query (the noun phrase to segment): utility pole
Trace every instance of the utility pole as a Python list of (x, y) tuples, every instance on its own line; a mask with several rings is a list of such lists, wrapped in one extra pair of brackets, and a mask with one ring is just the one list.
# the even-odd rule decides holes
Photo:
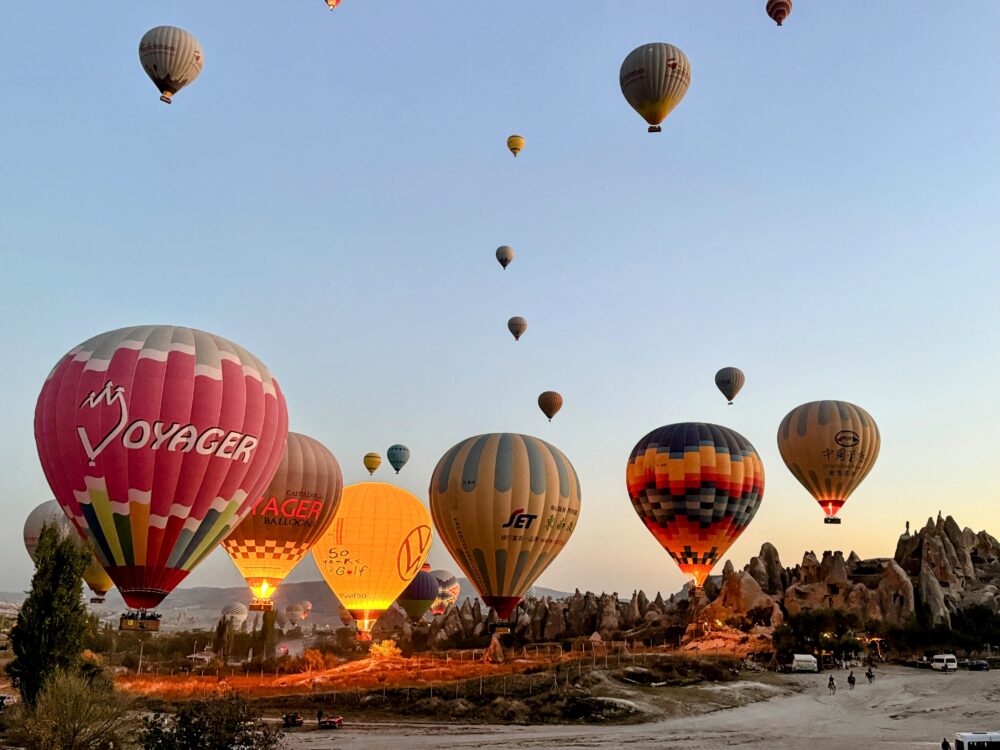
[(143, 649), (144, 647), (144, 641), (140, 636), (139, 640), (140, 644), (140, 648), (138, 664), (138, 669), (137, 671), (140, 676), (142, 672)]

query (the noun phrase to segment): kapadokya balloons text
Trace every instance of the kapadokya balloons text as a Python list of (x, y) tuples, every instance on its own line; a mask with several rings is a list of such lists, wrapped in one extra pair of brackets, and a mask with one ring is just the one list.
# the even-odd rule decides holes
[(687, 56), (674, 45), (663, 43), (649, 43), (636, 48), (624, 60), (620, 70), (620, 86), (623, 94), (630, 106), (644, 118), (649, 125), (648, 132), (661, 132), (660, 125), (685, 96), (691, 80), (691, 68)]
[(400, 595), (397, 602), (412, 620), (417, 621), (426, 613), (438, 597), (439, 583), (432, 573), (429, 565), (424, 564), (421, 569)]
[[(37, 562), (36, 553), (40, 535), (44, 526), (55, 526), (63, 537), (71, 538), (79, 542), (82, 548), (86, 543), (71, 523), (55, 499), (41, 503), (29, 514), (23, 527), (23, 538), (26, 549), (33, 562)], [(90, 561), (83, 575), (83, 579), (93, 593), (92, 603), (102, 603), (106, 594), (113, 587), (113, 582), (100, 564), (91, 552)]]
[(526, 319), (522, 317), (516, 316), (509, 319), (508, 324), (508, 328), (510, 332), (514, 337), (515, 341), (519, 341), (520, 337), (526, 332), (528, 325)]
[(396, 444), (387, 449), (387, 457), (396, 474), (398, 474), (408, 461), (410, 457), (410, 449), (404, 445)]
[(436, 529), (450, 553), (486, 602), (502, 618), (508, 618), (524, 593), (561, 552), (578, 523), (581, 497), (578, 476), (566, 456), (555, 447), (533, 436), (507, 433), (494, 433), (467, 438), (446, 452), (436, 466), (430, 484), (430, 505)]
[(289, 432), (281, 461), (273, 478), (263, 493), (254, 503), (251, 511), (223, 541), (223, 546), (255, 596), (250, 609), (260, 610), (273, 608), (271, 600), (277, 587), (303, 558), (311, 547), (322, 535), (333, 519), (343, 491), (343, 477), (337, 460), (327, 448), (312, 438), (297, 433)]
[(522, 151), (525, 145), (525, 140), (522, 136), (514, 134), (508, 137), (507, 142), (507, 146), (515, 158)]
[(825, 400), (800, 405), (787, 414), (779, 426), (777, 439), (780, 453), (786, 465), (793, 475), (810, 493), (823, 509), (826, 523), (840, 523), (835, 517), (843, 505), (873, 468), (880, 449), (880, 435), (877, 425), (871, 415), (860, 407), (845, 401)]
[(715, 382), (717, 387), (727, 399), (729, 404), (732, 405), (735, 398), (745, 384), (745, 375), (740, 369), (733, 367), (724, 367), (717, 372), (715, 376)]
[(366, 482), (349, 486), (344, 491), (340, 507), (333, 523), (312, 550), (321, 574), (337, 598), (349, 611), (357, 624), (359, 640), (370, 640), (371, 629), (377, 620), (399, 596), (420, 570), (430, 549), (432, 535), (430, 515), (417, 498), (404, 490), (389, 484)]
[(782, 26), (783, 22), (791, 13), (793, 4), (791, 0), (767, 0), (766, 7), (766, 11), (769, 17), (776, 22), (777, 26)]
[(57, 500), (78, 531), (92, 544), (96, 555), (131, 608), (155, 608), (247, 515), (273, 476), (283, 453), (287, 431), (287, 412), (281, 389), (264, 363), (238, 345), (213, 334), (182, 327), (140, 326), (103, 333), (70, 350), (56, 365), (44, 383), (35, 410), (35, 436), (42, 468)]
[(552, 391), (546, 391), (538, 396), (538, 405), (540, 409), (550, 422), (563, 406), (563, 398), (558, 392)]
[(379, 453), (369, 452), (363, 458), (363, 465), (368, 471), (370, 475), (374, 474), (376, 470), (380, 467), (382, 459)]
[(755, 449), (742, 435), (726, 427), (702, 423), (679, 423), (658, 428), (643, 437), (632, 450), (626, 469), (627, 488), (633, 507), (645, 526), (670, 555), (684, 573), (693, 576), (697, 587), (702, 587), (713, 567), (751, 522), (763, 498), (764, 484), (763, 466)]
[(161, 93), (161, 101), (170, 104), (174, 95), (197, 78), (203, 67), (204, 57), (200, 44), (190, 32), (171, 26), (161, 26), (149, 30), (142, 38), (139, 45), (139, 56), (142, 67)]
[(444, 613), (448, 607), (456, 603), (461, 590), (461, 585), (456, 575), (451, 571), (442, 569), (432, 570), (432, 574), (438, 582), (438, 594), (430, 609), (431, 613), (435, 615)]
[(503, 269), (506, 269), (512, 262), (515, 256), (514, 250), (510, 246), (503, 245), (496, 249), (496, 257)]

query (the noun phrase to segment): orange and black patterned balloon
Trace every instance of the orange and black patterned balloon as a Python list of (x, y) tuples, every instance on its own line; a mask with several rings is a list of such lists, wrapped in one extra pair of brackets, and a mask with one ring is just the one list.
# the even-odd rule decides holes
[(729, 428), (707, 423), (680, 423), (665, 426), (652, 431), (637, 443), (628, 462), (626, 480), (633, 507), (647, 528), (676, 562), (682, 571), (694, 577), (696, 586), (701, 587), (715, 565), (749, 524), (758, 510), (764, 492), (764, 470), (757, 452), (747, 439)]
[(872, 469), (880, 451), (880, 433), (872, 416), (862, 408), (845, 401), (823, 400), (800, 405), (787, 414), (779, 427), (777, 439), (780, 453), (791, 473), (810, 492), (823, 509), (829, 523), (840, 522), (832, 520), (846, 501)]
[(783, 21), (789, 16), (792, 10), (792, 0), (768, 0), (766, 4), (766, 11), (770, 18), (775, 21), (778, 26), (782, 26)]

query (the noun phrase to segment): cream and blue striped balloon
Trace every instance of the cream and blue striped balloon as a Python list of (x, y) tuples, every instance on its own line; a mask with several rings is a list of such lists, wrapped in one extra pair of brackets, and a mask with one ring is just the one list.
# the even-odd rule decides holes
[(578, 476), (566, 456), (553, 445), (532, 436), (509, 433), (493, 433), (468, 438), (447, 451), (435, 468), (429, 490), (431, 512), (437, 530), (449, 551), (487, 604), (495, 609), (501, 618), (507, 618), (521, 598), (563, 548), (578, 524), (581, 494)]

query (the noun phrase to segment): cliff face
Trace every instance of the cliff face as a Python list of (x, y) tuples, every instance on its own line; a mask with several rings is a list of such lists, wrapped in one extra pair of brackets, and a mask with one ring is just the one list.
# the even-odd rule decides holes
[[(977, 604), (1000, 612), (1000, 543), (987, 533), (963, 529), (950, 517), (937, 517), (913, 535), (908, 531), (899, 537), (894, 557), (862, 560), (854, 552), (826, 551), (819, 557), (808, 551), (794, 568), (784, 568), (776, 548), (767, 542), (740, 572), (727, 561), (720, 581), (712, 578), (696, 601), (658, 595), (651, 602), (643, 591), (633, 592), (630, 600), (621, 600), (617, 594), (576, 593), (560, 601), (546, 597), (522, 601), (512, 618), (515, 637), (526, 643), (552, 642), (568, 638), (662, 640), (673, 640), (686, 628), (684, 639), (690, 648), (697, 649), (699, 641), (731, 634), (733, 642), (750, 643), (749, 649), (789, 615), (811, 609), (830, 608), (855, 613), (864, 622), (904, 623), (914, 618), (919, 608), (925, 608), (932, 622), (950, 626), (953, 613)], [(387, 615), (376, 625), (376, 633), (445, 650), (487, 636), (490, 622), (477, 601), (467, 600), (430, 622), (410, 623), (402, 616)]]

